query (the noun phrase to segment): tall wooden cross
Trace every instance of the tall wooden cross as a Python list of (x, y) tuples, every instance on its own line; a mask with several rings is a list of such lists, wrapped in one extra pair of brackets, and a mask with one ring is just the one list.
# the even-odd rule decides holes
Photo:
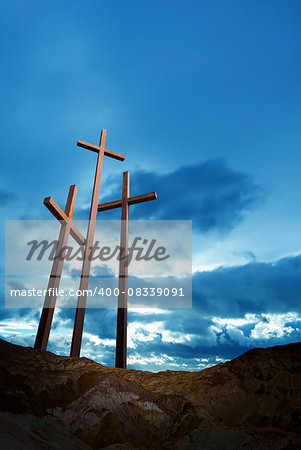
[(127, 350), (127, 302), (128, 280), (128, 265), (127, 261), (128, 251), (128, 239), (129, 217), (129, 205), (131, 205), (153, 200), (157, 199), (157, 194), (153, 192), (136, 196), (130, 197), (129, 188), (129, 172), (127, 171), (123, 173), (123, 178), (122, 199), (115, 201), (105, 203), (98, 205), (98, 211), (105, 211), (121, 207), (121, 223), (120, 246), (122, 256), (119, 263), (119, 290), (118, 303), (117, 320), (116, 343), (116, 352), (115, 367), (122, 368), (126, 368)]
[(47, 290), (41, 315), (35, 342), (34, 348), (42, 350), (46, 350), (47, 348), (52, 321), (57, 297), (57, 292), (60, 283), (64, 259), (64, 249), (68, 243), (69, 233), (80, 245), (84, 245), (85, 239), (72, 222), (73, 213), (78, 189), (76, 185), (70, 186), (64, 213), (61, 209), (51, 197), (44, 198), (44, 204), (57, 219), (61, 221), (61, 229), (57, 243), (55, 255), (52, 266), (50, 277), (48, 283)]
[(97, 214), (101, 178), (103, 159), (104, 155), (122, 161), (126, 158), (124, 156), (106, 149), (105, 148), (106, 130), (102, 130), (100, 140), (99, 146), (94, 145), (78, 140), (77, 145), (81, 147), (98, 153), (95, 175), (93, 192), (92, 196), (88, 226), (81, 277), (79, 289), (81, 293), (78, 298), (77, 306), (74, 325), (70, 355), (78, 357), (80, 356), (80, 352), (83, 330), (85, 312), (91, 263), (91, 259), (89, 256), (93, 248), (94, 235), (95, 231), (95, 225)]

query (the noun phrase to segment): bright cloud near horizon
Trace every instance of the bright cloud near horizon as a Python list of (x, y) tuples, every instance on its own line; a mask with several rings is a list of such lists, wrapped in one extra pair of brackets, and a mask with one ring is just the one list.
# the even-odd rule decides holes
[[(131, 196), (157, 190), (158, 201), (131, 207), (131, 219), (187, 219), (193, 222), (193, 304), (188, 309), (138, 308), (129, 311), (128, 367), (146, 370), (197, 370), (232, 358), (250, 349), (300, 341), (301, 243), (300, 122), (301, 30), (297, 19), (301, 12), (301, 3), (295, 0), (289, 2), (193, 1), (142, 2), (138, 1), (107, 3), (94, 0), (88, 4), (78, 1), (53, 2), (33, 0), (30, 4), (18, 0), (1, 5), (1, 94), (2, 102), (0, 203), (2, 222), (0, 337), (21, 345), (33, 345), (40, 313), (40, 309), (10, 309), (4, 307), (4, 221), (19, 219), (52, 219), (43, 204), (44, 197), (51, 196), (63, 208), (71, 183), (79, 187), (74, 219), (87, 219), (95, 168), (95, 154), (75, 146), (78, 139), (97, 144), (101, 128), (107, 129), (106, 147), (127, 156), (124, 163), (104, 158), (100, 198), (102, 202), (120, 198), (123, 170), (131, 173)], [(116, 309), (87, 310), (82, 355), (108, 365), (114, 365)], [(74, 316), (74, 309), (57, 309), (50, 337), (49, 351), (69, 355)], [(106, 219), (118, 219), (121, 211), (107, 211)]]

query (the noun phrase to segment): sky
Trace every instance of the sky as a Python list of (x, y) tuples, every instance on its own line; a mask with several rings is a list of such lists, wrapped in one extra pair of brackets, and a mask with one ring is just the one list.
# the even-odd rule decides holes
[[(77, 139), (98, 144), (101, 128), (107, 129), (106, 147), (127, 156), (124, 163), (106, 158), (104, 162), (100, 201), (108, 201), (121, 195), (121, 171), (130, 170), (132, 195), (156, 190), (159, 199), (151, 205), (132, 206), (131, 218), (186, 219), (193, 222), (193, 296), (191, 309), (128, 310), (128, 364), (130, 368), (158, 371), (167, 369), (196, 370), (233, 358), (252, 348), (300, 341), (301, 212), (300, 153), (301, 57), (300, 1), (288, 1), (168, 1), (26, 1), (13, 1), (1, 3), (1, 163), (0, 197), (1, 219), (1, 286), (0, 337), (21, 345), (33, 345), (40, 313), (38, 309), (8, 309), (4, 307), (4, 220), (33, 219), (50, 219), (50, 214), (43, 204), (44, 197), (51, 195), (62, 208), (70, 185), (75, 183), (79, 188), (74, 217), (86, 220), (91, 197), (96, 158), (95, 153), (76, 147)], [(87, 310), (81, 354), (109, 366), (114, 365), (116, 309)], [(59, 354), (69, 354), (74, 315), (74, 309), (56, 310), (48, 349)]]

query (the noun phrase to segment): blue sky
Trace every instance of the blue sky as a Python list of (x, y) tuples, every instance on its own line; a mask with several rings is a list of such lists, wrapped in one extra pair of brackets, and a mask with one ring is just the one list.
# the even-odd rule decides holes
[[(8, 219), (49, 219), (49, 213), (42, 203), (44, 197), (50, 195), (63, 207), (70, 183), (79, 186), (75, 217), (86, 218), (91, 193), (95, 163), (95, 154), (76, 147), (77, 138), (97, 144), (101, 128), (107, 129), (107, 147), (127, 156), (124, 163), (105, 159), (100, 198), (105, 201), (115, 197), (121, 189), (121, 170), (130, 170), (132, 194), (156, 190), (159, 198), (152, 208), (153, 218), (192, 219), (194, 232), (193, 275), (193, 310), (130, 311), (129, 316), (129, 361), (131, 367), (155, 370), (168, 368), (195, 369), (233, 357), (255, 346), (267, 346), (300, 340), (300, 256), (301, 252), (300, 113), (300, 67), (301, 33), (299, 21), (301, 6), (299, 1), (231, 1), (131, 1), (127, 2), (31, 1), (1, 2), (1, 140), (2, 154), (0, 192), (3, 245), (4, 221)], [(90, 310), (86, 318), (83, 354), (113, 366), (114, 356), (115, 310)], [(24, 345), (33, 345), (40, 310), (5, 310), (3, 296), (4, 248), (2, 244), (1, 268), (2, 288), (0, 335), (6, 339)], [(49, 350), (68, 355), (74, 311), (64, 310), (56, 312)], [(140, 205), (133, 208), (133, 218), (146, 217), (149, 210)]]

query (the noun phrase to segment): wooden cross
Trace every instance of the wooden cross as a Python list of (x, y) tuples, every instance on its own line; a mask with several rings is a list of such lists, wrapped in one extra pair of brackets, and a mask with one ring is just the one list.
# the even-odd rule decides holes
[(56, 248), (56, 253), (53, 262), (50, 277), (48, 283), (47, 290), (41, 315), (35, 342), (34, 348), (46, 351), (48, 343), (51, 326), (57, 297), (57, 291), (59, 287), (64, 260), (64, 253), (63, 249), (66, 247), (68, 240), (70, 234), (80, 245), (84, 245), (85, 239), (72, 222), (73, 213), (78, 189), (76, 185), (69, 186), (70, 187), (65, 209), (63, 212), (51, 197), (44, 198), (44, 204), (57, 219), (61, 221), (61, 228)]
[(126, 368), (127, 350), (127, 302), (128, 280), (128, 266), (127, 262), (128, 248), (129, 207), (131, 205), (153, 200), (157, 199), (157, 194), (153, 192), (136, 196), (129, 197), (129, 172), (127, 171), (123, 173), (123, 178), (122, 199), (115, 201), (105, 203), (98, 205), (98, 211), (105, 211), (121, 207), (121, 224), (120, 245), (122, 257), (119, 263), (119, 289), (118, 304), (117, 321), (116, 344), (116, 352), (115, 367), (122, 368)]
[(98, 154), (95, 174), (94, 185), (91, 203), (87, 234), (83, 262), (80, 284), (79, 289), (81, 293), (78, 298), (78, 299), (73, 332), (70, 356), (75, 356), (79, 358), (83, 331), (84, 320), (88, 286), (91, 263), (91, 259), (89, 255), (93, 248), (94, 235), (95, 231), (95, 223), (97, 215), (100, 185), (103, 160), (104, 155), (122, 161), (126, 158), (124, 156), (106, 149), (105, 148), (106, 130), (102, 130), (100, 140), (99, 146), (94, 145), (78, 140), (77, 145), (81, 147), (95, 152)]

